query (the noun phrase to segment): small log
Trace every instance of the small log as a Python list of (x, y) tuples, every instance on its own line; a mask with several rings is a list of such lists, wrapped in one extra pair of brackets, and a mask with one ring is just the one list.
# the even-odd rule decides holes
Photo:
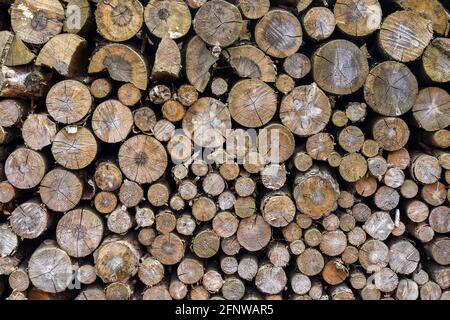
[(221, 164), (219, 168), (219, 172), (223, 179), (227, 181), (232, 181), (237, 179), (239, 175), (240, 169), (238, 164), (234, 162), (230, 163), (227, 163)]
[(81, 76), (86, 72), (88, 49), (87, 51), (88, 42), (83, 38), (74, 34), (61, 34), (52, 38), (44, 45), (36, 59), (35, 64), (37, 66), (45, 66), (55, 70), (61, 75), (65, 77)]
[(97, 29), (98, 33), (104, 38), (110, 41), (117, 42), (125, 41), (131, 39), (140, 30), (143, 23), (143, 14), (144, 10), (142, 4), (136, 0), (110, 0), (106, 3), (99, 0), (95, 14)]
[(326, 263), (322, 271), (322, 276), (325, 281), (329, 284), (332, 285), (336, 285), (340, 284), (345, 281), (348, 275), (348, 272), (343, 265), (342, 262), (337, 259), (333, 260), (331, 260)]
[(195, 143), (200, 146), (213, 148), (222, 145), (227, 134), (227, 130), (231, 128), (231, 122), (229, 110), (222, 102), (213, 98), (204, 97), (196, 101), (187, 111), (186, 115), (183, 120), (182, 125), (184, 131), (190, 135)]
[(235, 190), (237, 194), (241, 197), (246, 197), (250, 196), (254, 193), (256, 188), (256, 184), (254, 180), (250, 177), (240, 176), (242, 177), (237, 178), (235, 182)]
[(216, 269), (210, 268), (208, 269), (207, 269), (203, 276), (202, 280), (202, 284), (205, 288), (207, 290), (212, 293), (217, 293), (222, 287), (224, 282), (222, 276)]
[(30, 108), (29, 104), (22, 100), (14, 99), (4, 99), (0, 101), (0, 107), (2, 111), (0, 115), (0, 126), (7, 128), (15, 126), (19, 124), (28, 113)]
[(39, 187), (39, 193), (43, 203), (50, 209), (57, 212), (65, 212), (73, 209), (81, 200), (83, 193), (83, 182), (77, 175), (67, 170), (57, 168), (47, 173), (42, 180)]
[(428, 263), (427, 268), (433, 281), (434, 281), (444, 290), (450, 288), (449, 275), (450, 270), (448, 266), (443, 266), (433, 263)]
[(389, 266), (395, 273), (402, 274), (411, 274), (417, 268), (420, 258), (419, 251), (408, 241), (395, 239), (389, 247), (390, 253)]
[(255, 39), (257, 44), (263, 51), (271, 56), (278, 58), (285, 58), (297, 52), (302, 42), (302, 29), (299, 21), (294, 15), (287, 11), (279, 9), (274, 9), (265, 14), (258, 22), (255, 28)]
[(319, 274), (323, 269), (325, 264), (324, 259), (321, 253), (317, 249), (308, 248), (302, 253), (298, 256), (296, 261), (298, 269), (306, 276), (313, 276)]
[(28, 265), (28, 271), (29, 277), (32, 283), (37, 289), (50, 293), (55, 293), (64, 292), (71, 282), (73, 275), (73, 269), (71, 261), (67, 253), (58, 247), (54, 241), (46, 241), (31, 255)]
[(133, 286), (128, 283), (114, 282), (112, 283), (107, 285), (106, 289), (105, 290), (105, 295), (107, 300), (112, 300), (117, 301), (124, 300), (128, 300), (131, 298), (133, 291)]
[(381, 186), (377, 191), (375, 194), (374, 199), (375, 205), (382, 210), (388, 211), (396, 208), (399, 202), (400, 196), (396, 190), (390, 187), (386, 186)]
[(25, 268), (21, 267), (10, 274), (8, 278), (8, 283), (11, 288), (13, 291), (24, 292), (27, 290), (30, 284), (30, 280), (28, 276), (28, 274)]
[(286, 226), (293, 221), (295, 216), (296, 210), (295, 205), (293, 201), (289, 195), (285, 192), (279, 191), (275, 191), (269, 193), (262, 198), (261, 203), (261, 208), (260, 210), (265, 221), (270, 225), (277, 228)]
[(226, 275), (231, 275), (236, 273), (238, 269), (238, 262), (235, 256), (222, 256), (220, 259), (220, 265), (222, 272)]
[(95, 268), (93, 265), (89, 264), (83, 264), (83, 265), (79, 267), (76, 274), (76, 279), (81, 282), (79, 283), (85, 284), (87, 285), (92, 284), (96, 281), (97, 277)]
[(129, 108), (125, 106), (120, 102), (116, 100), (108, 100), (97, 106), (92, 116), (92, 128), (96, 136), (101, 140), (107, 143), (116, 143), (122, 141), (124, 141), (130, 132), (133, 124), (133, 115)]
[(444, 128), (450, 125), (450, 118), (449, 114), (450, 106), (450, 95), (443, 89), (436, 87), (429, 87), (421, 90), (413, 107), (412, 111), (415, 120), (420, 127), (427, 131), (436, 131)]
[(337, 27), (344, 33), (353, 37), (365, 37), (380, 29), (382, 18), (382, 11), (378, 0), (364, 0), (358, 3), (351, 0), (337, 0), (334, 7), (334, 13), (336, 20)]
[(386, 159), (388, 163), (397, 167), (403, 170), (405, 170), (410, 164), (411, 158), (408, 150), (404, 148), (403, 148), (396, 151), (390, 152), (388, 154), (387, 159)]
[(133, 106), (135, 105), (141, 100), (142, 96), (140, 89), (139, 89), (131, 83), (126, 83), (119, 88), (118, 93), (118, 98), (120, 102), (126, 106)]
[(424, 71), (428, 78), (433, 81), (439, 83), (444, 83), (450, 81), (450, 73), (446, 67), (450, 62), (449, 54), (450, 50), (450, 41), (446, 38), (436, 38), (430, 43), (423, 54), (422, 63)]
[(177, 220), (176, 225), (176, 229), (179, 234), (183, 235), (188, 236), (192, 235), (196, 227), (196, 222), (192, 216), (193, 215), (187, 214), (182, 214)]
[(169, 100), (163, 104), (162, 111), (163, 115), (168, 121), (172, 122), (176, 122), (180, 121), (184, 118), (186, 111), (184, 107), (180, 102), (173, 100)]
[(273, 61), (262, 51), (255, 46), (247, 45), (243, 45), (241, 46), (228, 48), (222, 52), (224, 56), (231, 67), (236, 74), (243, 78), (259, 79), (265, 82), (275, 82), (276, 76), (276, 70)]
[(377, 179), (374, 177), (369, 175), (369, 176), (361, 178), (354, 184), (355, 188), (355, 190), (360, 196), (365, 197), (369, 197), (375, 193), (377, 189)]
[(181, 55), (177, 45), (175, 41), (171, 39), (165, 38), (161, 40), (159, 45), (155, 56), (155, 60), (153, 68), (151, 75), (152, 80), (158, 81), (156, 80), (178, 79), (181, 67)]
[(182, 199), (189, 201), (195, 198), (198, 192), (197, 185), (193, 182), (188, 180), (184, 180), (179, 184), (178, 189), (178, 191)]
[(148, 286), (153, 286), (159, 283), (163, 280), (165, 271), (164, 270), (164, 266), (157, 260), (151, 257), (147, 257), (139, 264), (138, 277), (143, 283)]
[[(391, 61), (387, 61), (379, 64), (371, 69), (364, 86), (364, 94), (366, 102), (375, 112), (385, 116), (399, 116), (409, 111), (413, 106), (416, 100), (418, 93), (418, 84), (414, 75), (407, 66), (401, 63)], [(395, 86), (391, 85), (395, 82)]]
[(345, 233), (339, 230), (334, 231), (328, 231), (323, 234), (321, 238), (320, 247), (320, 251), (325, 254), (329, 256), (337, 256), (341, 254), (345, 249), (347, 245), (347, 239)]
[(139, 231), (138, 235), (138, 239), (139, 243), (145, 246), (151, 246), (151, 245), (156, 237), (156, 231), (152, 228), (143, 228)]
[(154, 213), (152, 209), (148, 207), (141, 207), (143, 208), (136, 207), (136, 212), (135, 217), (136, 223), (138, 227), (143, 228), (149, 227), (153, 225), (155, 221), (155, 217)]
[(144, 57), (139, 53), (129, 46), (122, 44), (109, 44), (100, 48), (92, 57), (88, 69), (89, 74), (102, 72), (107, 70), (111, 78), (118, 81), (135, 84), (134, 85), (138, 88), (146, 91), (148, 83), (148, 75), (147, 66)]
[(21, 0), (14, 3), (11, 7), (11, 27), (21, 40), (28, 43), (37, 45), (44, 44), (62, 31), (64, 17), (65, 15), (63, 7), (58, 0), (47, 0), (36, 2), (32, 0)]
[(155, 220), (155, 227), (158, 232), (162, 234), (168, 234), (176, 229), (176, 218), (174, 214), (169, 210), (163, 210), (156, 215)]
[(217, 208), (215, 202), (209, 198), (202, 196), (195, 199), (192, 206), (192, 215), (199, 221), (203, 221), (203, 222), (212, 220), (216, 214), (217, 212)]
[(187, 84), (182, 84), (178, 89), (177, 94), (177, 98), (178, 100), (183, 106), (188, 107), (192, 105), (198, 98), (198, 93), (195, 87), (191, 85)]
[(201, 231), (195, 235), (192, 241), (192, 250), (198, 257), (203, 258), (210, 258), (214, 256), (219, 250), (220, 244), (220, 239), (218, 235), (214, 231), (207, 229)]
[(162, 181), (163, 182), (157, 182), (151, 185), (148, 190), (147, 193), (147, 198), (150, 203), (154, 206), (159, 207), (164, 205), (168, 203), (170, 195), (170, 190), (168, 185), (166, 182)]
[(363, 229), (373, 238), (377, 240), (382, 240), (382, 241), (386, 240), (394, 228), (394, 223), (390, 217), (389, 213), (382, 211), (378, 211), (373, 213), (363, 225)]
[(188, 7), (184, 1), (176, 0), (165, 1), (151, 0), (144, 10), (144, 20), (147, 27), (153, 35), (159, 38), (165, 38), (176, 39), (182, 37), (189, 31), (191, 24), (191, 15)]
[(49, 119), (47, 115), (41, 114), (30, 114), (23, 123), (22, 128), (22, 135), (25, 145), (34, 150), (40, 150), (52, 144), (55, 138), (57, 131), (56, 125), (53, 121)]
[(212, 227), (214, 231), (219, 237), (223, 238), (227, 238), (233, 236), (236, 232), (238, 228), (239, 221), (236, 216), (231, 213), (226, 211), (222, 211), (217, 214), (213, 219), (212, 223)]
[(414, 198), (418, 193), (418, 187), (416, 183), (412, 180), (408, 179), (406, 179), (403, 183), (400, 189), (400, 193), (403, 198), (410, 199)]
[(442, 173), (442, 169), (437, 158), (426, 154), (419, 154), (414, 156), (411, 164), (411, 175), (415, 180), (425, 184), (431, 184), (437, 182)]
[(213, 79), (211, 83), (211, 91), (214, 95), (219, 96), (221, 96), (225, 94), (228, 90), (228, 85), (227, 81), (223, 78), (219, 77), (217, 77)]
[(366, 159), (358, 153), (350, 153), (342, 158), (342, 160), (339, 166), (339, 172), (341, 176), (345, 181), (350, 182), (355, 182), (362, 178), (366, 174), (368, 169), (368, 165)]
[(428, 218), (429, 225), (430, 225), (433, 230), (437, 233), (445, 234), (450, 232), (450, 207), (446, 206), (440, 206), (432, 209)]
[(286, 73), (291, 77), (295, 79), (300, 79), (305, 77), (311, 70), (311, 63), (309, 59), (306, 55), (299, 53), (294, 53), (286, 58), (283, 63), (283, 68)]
[(225, 191), (219, 195), (218, 200), (218, 205), (221, 210), (227, 210), (232, 209), (236, 202), (236, 196), (230, 191)]
[(259, 80), (253, 79), (243, 80), (234, 85), (229, 94), (228, 101), (231, 117), (237, 122), (243, 126), (252, 128), (264, 125), (272, 119), (276, 111), (276, 96), (274, 91), (265, 83)]
[(119, 199), (122, 204), (129, 208), (136, 206), (141, 202), (144, 197), (144, 192), (141, 186), (135, 182), (125, 179), (119, 190)]
[(290, 130), (286, 127), (280, 124), (270, 124), (259, 131), (257, 139), (258, 150), (261, 156), (268, 162), (275, 164), (281, 163), (288, 160), (292, 156), (294, 152), (295, 146), (295, 142), (294, 137)]
[(355, 126), (347, 126), (339, 133), (338, 138), (339, 145), (346, 151), (350, 153), (360, 151), (364, 143), (364, 134), (361, 129)]
[(224, 279), (224, 282), (222, 287), (221, 290), (223, 297), (227, 300), (239, 300), (243, 298), (245, 293), (245, 286), (243, 282), (237, 277), (233, 276), (229, 276)]
[(285, 272), (283, 268), (281, 267), (274, 266), (270, 264), (265, 264), (260, 266), (256, 275), (255, 280), (255, 284), (259, 291), (266, 294), (277, 294), (281, 292), (285, 287), (287, 283), (287, 277)]
[(176, 277), (172, 277), (169, 287), (169, 292), (172, 298), (176, 300), (180, 300), (184, 299), (187, 295), (188, 294), (188, 290), (187, 286)]
[(151, 287), (147, 289), (143, 292), (142, 300), (172, 300), (172, 298), (167, 287), (167, 283), (162, 282), (161, 283), (155, 286)]
[(258, 270), (258, 260), (256, 256), (247, 254), (242, 257), (239, 262), (238, 269), (238, 275), (243, 279), (248, 281), (252, 281), (256, 275)]
[(280, 74), (276, 79), (275, 86), (277, 90), (284, 94), (287, 94), (291, 92), (295, 87), (295, 83), (293, 79), (288, 75), (284, 74)]
[(375, 287), (381, 291), (382, 292), (391, 292), (395, 290), (397, 288), (399, 279), (398, 278), (397, 274), (389, 268), (386, 267), (374, 273), (374, 281)]
[(413, 237), (417, 239), (423, 243), (427, 243), (433, 240), (435, 234), (433, 229), (427, 224), (424, 222), (422, 222), (417, 224), (407, 223), (406, 225), (406, 229)]
[(294, 133), (300, 136), (309, 136), (318, 133), (324, 129), (330, 118), (331, 114), (331, 105), (329, 99), (319, 87), (314, 83), (312, 85), (296, 87), (286, 96), (282, 100), (280, 110), (280, 116), (282, 123)]
[(100, 245), (103, 235), (104, 228), (102, 219), (95, 213), (87, 209), (77, 209), (67, 213), (59, 220), (56, 231), (56, 236), (58, 244), (65, 252), (71, 256), (76, 258), (88, 256)]
[(310, 228), (308, 228), (304, 233), (304, 242), (310, 247), (318, 247), (322, 240), (322, 235), (321, 231), (314, 227)]
[(114, 233), (119, 234), (124, 234), (133, 227), (134, 223), (134, 219), (127, 210), (127, 206), (118, 206), (112, 213), (108, 215), (107, 220), (107, 226), (108, 230)]
[(98, 78), (91, 83), (90, 87), (90, 91), (93, 97), (98, 99), (102, 99), (108, 97), (111, 93), (113, 90), (113, 86), (111, 80), (107, 78)]
[(119, 152), (119, 165), (125, 176), (129, 179), (139, 183), (151, 183), (159, 179), (165, 171), (168, 163), (167, 154), (160, 142), (153, 138), (145, 135), (137, 135), (125, 141), (121, 146)]
[(307, 11), (307, 13), (303, 16), (302, 21), (305, 32), (310, 38), (316, 41), (321, 41), (326, 39), (330, 37), (334, 31), (336, 26), (336, 20), (334, 15), (332, 11), (325, 7), (314, 7)]
[(235, 214), (239, 217), (242, 218), (246, 218), (250, 217), (254, 215), (256, 211), (256, 202), (254, 197), (238, 197), (234, 205)]
[(442, 294), (442, 291), (438, 284), (432, 281), (428, 281), (427, 283), (420, 287), (420, 299), (423, 300), (439, 300)]
[(346, 114), (349, 120), (353, 122), (361, 122), (365, 120), (367, 110), (367, 106), (365, 103), (351, 102), (353, 103), (349, 103), (346, 107)]
[(395, 60), (402, 62), (408, 62), (416, 60), (420, 57), (431, 40), (433, 36), (432, 24), (430, 20), (424, 18), (419, 14), (413, 11), (406, 10), (395, 12), (386, 17), (382, 23), (379, 38), (380, 47), (387, 56)]
[(270, 164), (265, 167), (260, 173), (261, 181), (265, 188), (272, 190), (278, 190), (282, 188), (285, 184), (287, 179), (287, 173), (286, 168), (284, 164), (281, 165), (277, 164)]
[(51, 150), (56, 162), (67, 169), (76, 170), (82, 169), (88, 166), (96, 157), (98, 145), (96, 140), (90, 130), (81, 126), (67, 126), (58, 132), (55, 137)]
[(242, 21), (242, 17), (237, 7), (223, 0), (212, 0), (202, 5), (196, 14), (193, 22), (193, 26), (196, 33), (198, 35), (208, 44), (212, 46), (225, 47), (232, 45), (238, 38), (240, 34)]
[(94, 254), (96, 271), (98, 276), (101, 278), (104, 283), (109, 283), (122, 281), (126, 281), (138, 272), (139, 260), (141, 256), (141, 252), (135, 247), (134, 239), (127, 236), (123, 237), (115, 237), (108, 239), (98, 248)]
[(349, 120), (345, 112), (341, 110), (338, 110), (334, 112), (331, 118), (332, 123), (337, 127), (341, 128), (342, 127), (346, 126)]
[(34, 199), (28, 201), (23, 203), (15, 209), (12, 213), (10, 217), (10, 226), (12, 231), (18, 236), (24, 239), (33, 239), (37, 238), (45, 232), (49, 226), (51, 221), (50, 216), (48, 212), (45, 207), (41, 206), (40, 202)]
[(308, 154), (311, 158), (315, 160), (326, 161), (328, 157), (332, 152), (334, 147), (334, 142), (333, 138), (330, 134), (326, 133), (318, 133), (308, 137), (306, 144), (306, 150)]
[(0, 182), (0, 203), (6, 204), (14, 200), (20, 193), (12, 184), (7, 181), (4, 181)]
[(314, 218), (318, 218), (329, 213), (335, 208), (337, 199), (339, 194), (339, 189), (337, 183), (329, 171), (324, 168), (314, 167), (304, 174), (299, 174), (295, 180), (293, 194), (298, 209), (302, 212)]
[(370, 272), (374, 272), (380, 270), (388, 265), (389, 261), (389, 249), (386, 244), (378, 240), (372, 240), (369, 240), (362, 245), (359, 252), (359, 261), (361, 265), (366, 271)]
[(109, 192), (117, 190), (121, 185), (123, 179), (122, 174), (118, 166), (114, 162), (110, 161), (102, 161), (97, 165), (94, 176), (94, 180), (96, 184), (101, 190), (105, 191), (109, 191)]
[(255, 215), (241, 220), (237, 232), (237, 239), (240, 245), (249, 251), (257, 251), (267, 246), (271, 238), (271, 229), (269, 224), (259, 215)]
[(367, 59), (361, 50), (354, 44), (346, 40), (334, 40), (319, 48), (314, 54), (312, 58), (312, 63), (313, 77), (315, 81), (323, 90), (332, 94), (341, 95), (345, 95), (350, 94), (360, 89), (366, 80), (369, 70)]
[(22, 147), (20, 147), (12, 152), (7, 159), (5, 163), (5, 174), (9, 182), (15, 187), (19, 189), (29, 189), (33, 188), (39, 184), (44, 176), (47, 168), (46, 161), (43, 155), (35, 151)]
[(222, 193), (225, 189), (225, 182), (221, 175), (215, 172), (209, 172), (204, 178), (202, 183), (202, 187), (205, 193), (211, 196), (217, 196)]
[(437, 182), (433, 184), (428, 184), (424, 186), (423, 187), (421, 191), (421, 196), (424, 201), (428, 204), (429, 204), (433, 206), (439, 206), (445, 203), (447, 192), (445, 185), (440, 182)]

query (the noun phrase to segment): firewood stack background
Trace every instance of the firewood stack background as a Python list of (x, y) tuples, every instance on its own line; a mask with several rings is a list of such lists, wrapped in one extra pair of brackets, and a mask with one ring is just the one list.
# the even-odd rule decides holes
[(450, 96), (448, 90), (450, 75), (449, 2), (434, 0), (279, 0), (185, 0), (0, 0), (0, 297), (4, 299), (145, 299), (270, 299), (327, 300), (367, 299), (429, 300), (450, 299)]

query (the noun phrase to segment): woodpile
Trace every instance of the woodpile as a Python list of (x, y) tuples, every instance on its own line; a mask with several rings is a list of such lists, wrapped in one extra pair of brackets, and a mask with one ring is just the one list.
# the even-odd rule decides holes
[(328, 0), (271, 1), (267, 0), (0, 0), (0, 298), (12, 300), (96, 300), (212, 299), (377, 300), (450, 300), (450, 42), (449, 3), (441, 0)]

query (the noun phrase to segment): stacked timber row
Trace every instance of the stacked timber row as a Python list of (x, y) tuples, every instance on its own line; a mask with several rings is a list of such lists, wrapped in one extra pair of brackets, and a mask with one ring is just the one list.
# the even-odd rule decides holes
[(332, 300), (369, 299), (427, 300), (450, 299), (450, 77), (449, 4), (439, 0), (347, 0), (247, 1), (201, 0), (0, 0), (0, 297), (6, 299), (80, 299), (177, 299), (265, 299)]

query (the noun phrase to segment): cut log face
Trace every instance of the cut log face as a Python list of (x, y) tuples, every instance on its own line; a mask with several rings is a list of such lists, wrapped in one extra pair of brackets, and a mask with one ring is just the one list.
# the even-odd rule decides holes
[(62, 31), (64, 17), (65, 15), (63, 7), (58, 0), (47, 0), (41, 1), (25, 0), (15, 1), (11, 9), (11, 25), (16, 34), (25, 42), (38, 45), (45, 43)]
[(380, 63), (371, 70), (366, 81), (364, 88), (364, 95), (367, 103), (374, 111), (382, 115), (389, 116), (399, 116), (404, 114), (410, 110), (416, 101), (418, 93), (418, 84), (416, 79), (410, 70), (406, 65), (391, 61)]
[(119, 44), (109, 44), (103, 47), (102, 47), (92, 56), (88, 70), (89, 73), (98, 73), (107, 70), (111, 78), (118, 81), (133, 83), (138, 88), (142, 90), (146, 90), (148, 83), (148, 72), (146, 63), (142, 55), (127, 45)]
[(59, 221), (56, 231), (57, 241), (61, 248), (71, 256), (77, 258), (86, 256), (92, 253), (100, 244), (103, 236), (104, 228), (103, 222), (99, 216), (91, 210), (85, 209), (76, 209), (65, 214)]
[(64, 80), (53, 86), (48, 93), (46, 100), (47, 110), (52, 118), (58, 122), (65, 124), (75, 123), (81, 120), (90, 112), (93, 102), (89, 89), (85, 85), (80, 82), (72, 80)]
[(57, 127), (55, 123), (46, 115), (42, 114), (30, 114), (24, 122), (22, 128), (22, 137), (26, 145), (30, 148), (34, 150), (40, 150), (52, 144), (56, 135), (57, 131)]
[(10, 228), (7, 224), (1, 224), (0, 227), (0, 258), (3, 258), (8, 256), (14, 253), (16, 250), (18, 246), (18, 241), (19, 241), (16, 235)]
[(315, 81), (323, 90), (332, 94), (341, 95), (347, 95), (355, 92), (361, 88), (366, 80), (367, 76), (369, 72), (369, 68), (367, 59), (361, 50), (351, 42), (344, 40), (334, 40), (320, 47), (313, 55), (312, 62), (313, 77)]
[(71, 261), (66, 252), (59, 248), (54, 244), (48, 244), (37, 249), (30, 258), (28, 266), (28, 271), (31, 282), (38, 289), (50, 293), (56, 293), (65, 291), (72, 279), (73, 275), (73, 269)]
[(303, 25), (305, 32), (308, 36), (314, 40), (321, 41), (330, 37), (334, 31), (336, 24), (336, 20), (334, 15), (332, 11), (327, 8), (323, 7), (314, 7), (309, 10), (303, 17)]
[(26, 239), (34, 239), (38, 237), (46, 230), (49, 225), (50, 220), (49, 215), (45, 207), (41, 206), (39, 202), (30, 200), (30, 201), (23, 203), (14, 210), (11, 215), (10, 220), (10, 225), (13, 232), (20, 237)]
[(302, 42), (302, 28), (297, 18), (292, 14), (284, 10), (276, 9), (268, 12), (257, 24), (255, 28), (255, 39), (260, 49), (271, 56), (278, 58), (285, 58), (297, 52)]
[(242, 45), (242, 46), (227, 48), (223, 53), (228, 62), (233, 69), (239, 76), (244, 78), (259, 79), (265, 82), (275, 82), (276, 74), (275, 66), (272, 60), (262, 51), (255, 46), (247, 45)]
[(74, 34), (61, 34), (50, 39), (41, 50), (36, 60), (35, 64), (38, 66), (42, 65), (56, 70), (61, 76), (70, 77), (79, 76), (85, 73), (85, 71), (87, 64), (87, 41), (83, 38)]
[(397, 151), (401, 149), (405, 146), (409, 139), (410, 131), (407, 125), (401, 118), (391, 117), (385, 117), (387, 118), (382, 118), (376, 121), (373, 127), (373, 135), (375, 140), (380, 147), (388, 151)]
[(309, 136), (318, 133), (324, 129), (330, 118), (331, 114), (331, 105), (329, 99), (325, 94), (314, 82), (312, 85), (295, 87), (288, 95), (282, 99), (280, 110), (280, 117), (283, 124), (295, 134), (301, 136)]
[(107, 143), (116, 143), (122, 141), (124, 141), (130, 132), (133, 124), (133, 116), (131, 110), (120, 102), (116, 100), (109, 100), (98, 105), (92, 115), (92, 129), (96, 136), (101, 140)]
[(82, 182), (77, 175), (67, 170), (61, 169), (54, 169), (46, 174), (40, 183), (39, 192), (41, 198), (44, 204), (50, 209), (57, 212), (65, 212), (72, 209), (80, 202), (83, 192), (83, 186)]
[(450, 40), (446, 38), (435, 38), (429, 45), (425, 50), (423, 55), (422, 64), (425, 72), (430, 79), (435, 82), (441, 83), (450, 82), (450, 73), (449, 69), (450, 61), (449, 55), (450, 49)]
[(255, 215), (248, 218), (242, 219), (239, 225), (237, 232), (237, 239), (240, 245), (249, 251), (257, 251), (267, 246), (271, 238), (271, 229), (269, 224), (259, 215)]
[(231, 124), (230, 113), (226, 105), (220, 101), (213, 98), (205, 98), (198, 99), (188, 110), (182, 124), (184, 130), (193, 140), (199, 146), (212, 148), (220, 146), (223, 144), (227, 135), (227, 130), (231, 128)]
[(124, 174), (128, 179), (141, 183), (151, 183), (159, 179), (163, 174), (168, 164), (167, 153), (161, 144), (155, 139), (151, 137), (143, 135), (138, 135), (129, 139), (123, 143), (119, 151), (119, 164)]
[(140, 30), (143, 23), (143, 13), (144, 11), (141, 2), (134, 0), (111, 0), (106, 3), (101, 1), (99, 2), (95, 13), (97, 28), (98, 32), (106, 39), (111, 41), (118, 42), (125, 41), (131, 38)]
[(165, 38), (176, 39), (182, 37), (189, 31), (191, 24), (191, 15), (188, 7), (184, 1), (176, 0), (163, 1), (151, 0), (145, 9), (144, 16), (145, 23), (152, 34), (159, 38)]
[(334, 13), (336, 20), (337, 27), (346, 34), (356, 37), (364, 37), (374, 32), (381, 27), (382, 15), (382, 11), (378, 0), (365, 0), (357, 2), (350, 0), (339, 0), (335, 2)]
[(304, 174), (300, 174), (296, 179), (293, 193), (297, 207), (300, 211), (314, 218), (318, 218), (329, 213), (335, 207), (339, 192), (339, 188), (335, 180), (328, 171), (318, 167), (314, 167)]
[(193, 86), (200, 92), (204, 91), (210, 79), (210, 68), (215, 64), (219, 57), (214, 56), (211, 52), (206, 46), (206, 44), (199, 36), (195, 36), (187, 43), (186, 54), (186, 76), (189, 83)]
[(181, 55), (175, 40), (165, 38), (161, 40), (156, 53), (155, 60), (151, 76), (152, 80), (161, 80), (174, 78), (178, 78), (182, 64), (181, 63)]
[(266, 84), (261, 80), (243, 80), (237, 83), (231, 90), (228, 99), (228, 104), (231, 116), (235, 121), (244, 126), (252, 128), (264, 125), (270, 121), (275, 114), (277, 107), (277, 98), (275, 92)]
[(42, 155), (35, 151), (21, 147), (10, 154), (5, 163), (5, 173), (8, 180), (13, 186), (19, 189), (31, 189), (39, 184), (44, 176), (46, 171), (46, 165), (45, 160)]
[(450, 95), (443, 89), (436, 87), (428, 87), (430, 88), (425, 88), (420, 91), (412, 110), (414, 118), (420, 127), (427, 131), (435, 131), (446, 128), (450, 125)]
[(242, 26), (242, 17), (237, 7), (228, 2), (221, 0), (212, 0), (202, 5), (196, 14), (193, 23), (195, 32), (208, 44), (212, 46), (226, 47), (232, 45), (239, 37)]
[(380, 45), (384, 52), (390, 57), (401, 62), (408, 62), (416, 60), (420, 57), (431, 40), (433, 36), (432, 24), (431, 21), (412, 11), (408, 11), (397, 11), (386, 17), (382, 24), (379, 36)]
[(83, 169), (87, 166), (94, 160), (97, 153), (97, 142), (91, 132), (84, 127), (78, 126), (67, 126), (57, 133), (52, 148), (52, 153), (56, 161), (62, 166), (68, 169), (75, 170)]

